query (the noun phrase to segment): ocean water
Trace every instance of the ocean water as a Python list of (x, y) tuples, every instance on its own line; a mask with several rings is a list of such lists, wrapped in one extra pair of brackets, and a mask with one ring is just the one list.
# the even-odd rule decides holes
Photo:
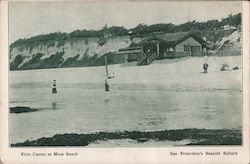
[[(10, 76), (9, 97), (10, 107), (24, 106), (39, 109), (38, 111), (34, 112), (16, 114), (12, 113), (9, 114), (10, 122), (10, 143), (14, 143), (37, 139), (43, 137), (50, 137), (56, 134), (73, 133), (91, 133), (103, 131), (111, 132), (118, 131), (152, 131), (176, 129), (196, 128), (215, 129), (241, 129), (242, 123), (242, 92), (238, 88), (218, 89), (186, 89), (178, 90), (171, 85), (167, 85), (156, 87), (152, 87), (142, 84), (126, 84), (121, 81), (113, 84), (111, 83), (111, 92), (104, 92), (104, 71), (103, 67), (97, 67), (95, 68), (79, 68), (61, 69), (18, 71), (10, 72)], [(52, 105), (52, 96), (51, 91), (53, 79), (57, 79), (57, 103)]]

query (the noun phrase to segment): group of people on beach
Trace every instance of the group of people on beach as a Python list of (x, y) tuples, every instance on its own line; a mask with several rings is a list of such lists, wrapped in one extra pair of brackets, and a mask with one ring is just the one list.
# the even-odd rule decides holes
[[(56, 84), (56, 80), (53, 80), (52, 93), (52, 102), (55, 103), (57, 102), (56, 98), (57, 90)], [(209, 66), (206, 61), (203, 65), (203, 68), (204, 72), (202, 73), (207, 74), (208, 72), (207, 69), (208, 71), (208, 66)], [(109, 90), (108, 77), (105, 81), (105, 91), (107, 92), (111, 90)]]

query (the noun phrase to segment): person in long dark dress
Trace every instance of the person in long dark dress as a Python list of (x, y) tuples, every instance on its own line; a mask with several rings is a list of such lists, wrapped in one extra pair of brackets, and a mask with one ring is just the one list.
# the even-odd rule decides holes
[(57, 102), (56, 96), (57, 94), (56, 81), (57, 80), (53, 80), (52, 93), (52, 102), (53, 104)]
[(109, 91), (109, 85), (106, 79), (105, 81), (105, 91)]

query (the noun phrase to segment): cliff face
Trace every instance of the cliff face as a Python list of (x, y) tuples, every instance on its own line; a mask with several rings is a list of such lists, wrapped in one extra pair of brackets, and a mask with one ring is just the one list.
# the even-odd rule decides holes
[(241, 39), (241, 35), (240, 31), (237, 30), (235, 31), (228, 36), (224, 36), (221, 40), (218, 45), (218, 49), (221, 50), (232, 50), (230, 51), (234, 50), (236, 51), (241, 49), (242, 45)]
[(110, 53), (117, 51), (121, 48), (127, 47), (132, 43), (137, 43), (143, 39), (140, 37), (131, 38), (130, 36), (118, 36), (116, 37), (103, 38), (95, 37), (88, 37), (76, 38), (68, 40), (52, 41), (40, 43), (29, 44), (18, 46), (11, 46), (10, 51), (10, 70), (29, 69), (50, 68), (63, 67), (86, 66), (97, 65), (101, 65), (102, 63), (99, 59), (99, 57), (105, 54)]
[[(40, 69), (45, 68), (75, 67), (104, 65), (104, 60), (101, 56), (108, 53), (112, 53), (119, 50), (120, 48), (124, 48), (129, 46), (133, 43), (138, 43), (147, 36), (140, 37), (120, 36), (112, 37), (110, 36), (105, 38), (103, 37), (83, 37), (60, 40), (52, 40), (45, 42), (38, 42), (26, 44), (14, 45), (10, 45), (10, 70)], [(229, 31), (221, 30), (215, 30), (210, 31), (198, 31), (196, 32), (199, 36), (205, 38), (211, 49), (217, 52), (222, 50), (225, 55), (230, 54), (228, 55), (240, 54), (241, 48), (241, 34), (239, 30), (227, 30)], [(112, 63), (112, 58), (108, 58), (108, 63)]]

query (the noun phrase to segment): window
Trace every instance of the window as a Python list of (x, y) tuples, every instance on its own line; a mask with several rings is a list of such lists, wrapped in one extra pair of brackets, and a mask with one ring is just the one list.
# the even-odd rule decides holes
[(201, 47), (199, 46), (191, 46), (191, 52), (197, 52), (201, 51)]
[(197, 51), (201, 51), (201, 47), (199, 45), (197, 48)]
[(185, 52), (190, 51), (190, 46), (188, 45), (184, 45), (184, 51), (187, 51)]

